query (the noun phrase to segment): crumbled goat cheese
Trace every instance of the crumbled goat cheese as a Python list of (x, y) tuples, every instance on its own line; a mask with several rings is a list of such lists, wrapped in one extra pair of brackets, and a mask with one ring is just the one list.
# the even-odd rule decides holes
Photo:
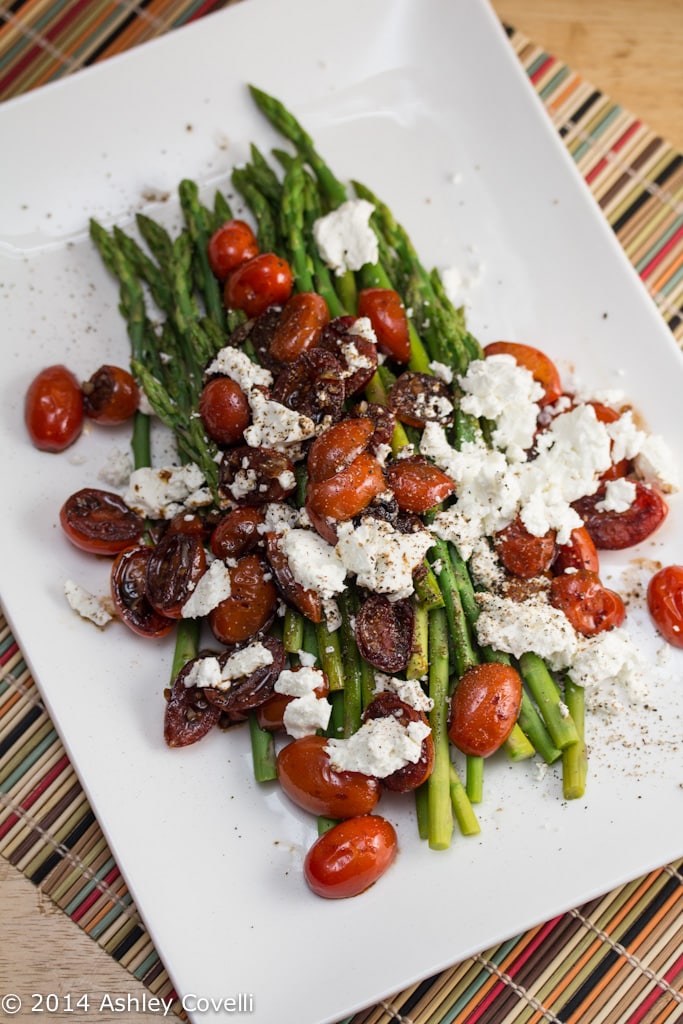
[(106, 607), (101, 599), (93, 595), (79, 584), (72, 580), (66, 580), (64, 586), (64, 593), (71, 608), (83, 618), (103, 628), (113, 617)]
[(254, 469), (249, 467), (248, 459), (244, 459), (243, 464), (234, 474), (232, 482), (225, 486), (235, 500), (238, 501), (255, 490), (258, 484), (257, 474)]
[(453, 370), (447, 365), (438, 361), (433, 361), (429, 363), (429, 368), (433, 375), (445, 383), (450, 384), (453, 380)]
[(191, 595), (183, 605), (181, 611), (182, 618), (198, 618), (206, 615), (231, 594), (230, 571), (228, 566), (219, 558), (212, 562), (197, 583)]
[(261, 392), (256, 390), (248, 395), (252, 416), (252, 423), (244, 432), (245, 442), (250, 446), (271, 448), (283, 452), (291, 457), (301, 443), (315, 435), (316, 427), (312, 419), (268, 398)]
[(294, 528), (286, 531), (279, 542), (281, 550), (285, 554), (294, 579), (305, 589), (315, 591), (323, 599), (332, 598), (344, 590), (346, 571), (342, 560), (337, 550), (329, 544), (315, 531)]
[(124, 497), (125, 503), (139, 514), (155, 519), (171, 519), (178, 513), (188, 508), (195, 508), (211, 504), (212, 498), (209, 488), (204, 487), (205, 478), (199, 467), (192, 462), (186, 465), (161, 468), (142, 467), (133, 471), (130, 477), (128, 489)]
[(150, 417), (155, 416), (154, 410), (143, 388), (139, 388), (138, 403), (137, 407), (139, 412)]
[(348, 270), (356, 271), (368, 263), (375, 264), (378, 259), (378, 245), (377, 238), (369, 223), (374, 208), (373, 204), (363, 199), (352, 199), (343, 203), (333, 211), (315, 221), (313, 228), (313, 236), (320, 254), (326, 265), (340, 276)]
[(612, 441), (611, 456), (615, 463), (625, 459), (632, 459), (638, 454), (647, 435), (637, 427), (633, 418), (632, 410), (626, 410), (618, 419), (605, 425), (608, 434)]
[(371, 321), (369, 317), (357, 317), (347, 330), (347, 334), (359, 336), (373, 344), (377, 345), (377, 337)]
[(275, 533), (280, 534), (299, 525), (300, 519), (300, 515), (299, 511), (283, 503), (273, 502), (275, 503), (267, 503), (262, 509), (264, 516), (264, 522), (257, 527), (257, 531), (262, 534), (269, 533)]
[(535, 380), (529, 370), (519, 365), (511, 355), (501, 354), (471, 362), (465, 375), (457, 379), (464, 393), (461, 403), (462, 410), (474, 416), (494, 420), (496, 425), (492, 437), (493, 446), (506, 453), (510, 461), (526, 461), (526, 452), (533, 444), (539, 410), (538, 401), (544, 394), (542, 385)]
[(374, 693), (391, 692), (395, 693), (403, 702), (420, 711), (427, 712), (431, 711), (434, 705), (433, 700), (425, 693), (417, 679), (409, 679), (405, 680), (388, 676), (380, 672), (375, 672), (375, 688)]
[(261, 643), (256, 641), (230, 655), (222, 667), (218, 658), (210, 656), (196, 660), (184, 679), (186, 687), (195, 686), (213, 688), (228, 692), (234, 680), (250, 676), (254, 672), (273, 663), (273, 653)]
[(596, 503), (596, 511), (600, 511), (621, 513), (626, 511), (631, 507), (636, 495), (636, 486), (634, 482), (623, 478), (607, 481), (605, 489), (605, 495), (604, 499)]
[(238, 384), (247, 395), (254, 387), (261, 386), (268, 388), (273, 385), (273, 377), (269, 370), (253, 362), (243, 350), (227, 346), (220, 350), (207, 368), (207, 375), (220, 374), (227, 376)]
[(570, 665), (578, 649), (578, 635), (563, 612), (553, 607), (543, 595), (534, 595), (521, 602), (516, 602), (509, 598), (483, 592), (476, 594), (476, 600), (481, 610), (474, 628), (481, 646), (488, 645), (511, 654), (518, 658), (527, 652), (532, 652), (548, 662), (549, 668), (563, 669)]
[(617, 711), (622, 710), (631, 703), (645, 700), (648, 694), (646, 680), (650, 670), (627, 632), (622, 627), (580, 639), (578, 651), (573, 657), (568, 671), (572, 681), (585, 688), (587, 707), (591, 710), (599, 708)]
[[(184, 684), (187, 689), (194, 686), (200, 688), (221, 688), (221, 667), (218, 658), (214, 656), (208, 656), (197, 659), (192, 665), (186, 673), (184, 677)], [(229, 689), (230, 685), (228, 682), (224, 689)]]
[(112, 487), (121, 488), (127, 485), (133, 468), (133, 462), (130, 454), (117, 448), (113, 448), (108, 455), (106, 462), (100, 469), (98, 473), (98, 479)]
[(319, 699), (313, 693), (294, 698), (287, 705), (283, 714), (283, 722), (286, 732), (295, 739), (314, 734), (320, 729), (325, 730), (328, 726), (332, 708), (331, 704), (325, 699)]
[(402, 725), (393, 715), (382, 718), (368, 720), (351, 736), (345, 739), (330, 739), (324, 749), (329, 755), (332, 768), (337, 771), (354, 771), (378, 778), (385, 778), (410, 763), (415, 764), (420, 759), (423, 739), (432, 731), (427, 723), (420, 721)]
[(359, 370), (370, 368), (374, 364), (369, 357), (360, 352), (356, 344), (352, 341), (341, 342), (341, 353), (346, 365), (345, 376), (349, 376)]
[(470, 574), (474, 585), (486, 590), (496, 591), (505, 580), (505, 572), (495, 551), (486, 537), (481, 537), (474, 546), (469, 561)]
[(647, 435), (635, 457), (635, 467), (637, 472), (642, 478), (644, 482), (655, 486), (666, 493), (677, 492), (680, 488), (679, 469), (672, 451), (660, 435)]
[(313, 667), (317, 660), (316, 656), (313, 654), (304, 650), (298, 650), (297, 654), (301, 667)]
[(302, 667), (297, 670), (289, 669), (282, 669), (274, 685), (275, 692), (285, 695), (296, 697), (302, 697), (315, 692), (315, 690), (324, 686), (324, 673), (310, 665), (305, 666), (302, 662)]
[(423, 560), (427, 551), (435, 543), (429, 532), (423, 529), (406, 535), (396, 530), (389, 523), (367, 516), (357, 528), (347, 521), (339, 525), (336, 550), (347, 572), (354, 574), (359, 585), (375, 592), (389, 595), (397, 599), (409, 596), (413, 591), (413, 572)]

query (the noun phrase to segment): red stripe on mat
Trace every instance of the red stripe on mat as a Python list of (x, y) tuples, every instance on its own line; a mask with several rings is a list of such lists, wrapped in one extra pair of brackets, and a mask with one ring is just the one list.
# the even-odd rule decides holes
[[(610, 153), (614, 153), (618, 152), (641, 126), (641, 121), (634, 121), (628, 128), (610, 148)], [(605, 155), (585, 177), (585, 181), (589, 184), (597, 177), (609, 162), (609, 155)]]
[[(41, 795), (52, 783), (69, 765), (68, 757), (65, 754), (42, 779), (19, 806), (26, 812), (32, 806)], [(17, 812), (13, 812), (0, 828), (0, 839), (2, 839), (20, 819), (21, 815)]]
[[(13, 82), (24, 69), (36, 58), (40, 56), (44, 49), (39, 45), (34, 45), (0, 82), (0, 93)], [(89, 0), (79, 0), (45, 35), (45, 39), (51, 42), (84, 9), (88, 8)]]
[(76, 908), (70, 916), (73, 921), (78, 922), (93, 904), (101, 897), (102, 893), (99, 887), (102, 884), (109, 888), (114, 880), (120, 876), (119, 868), (115, 866), (101, 879), (96, 883), (96, 887), (92, 890), (88, 897)]
[(641, 272), (640, 275), (643, 279), (649, 275), (669, 252), (683, 239), (683, 224), (667, 243)]
[[(640, 1006), (636, 1012), (629, 1017), (626, 1024), (639, 1024), (648, 1012), (653, 1006), (666, 992), (655, 982), (655, 987), (649, 994)], [(683, 953), (667, 972), (662, 977), (662, 981), (670, 984), (683, 969)]]

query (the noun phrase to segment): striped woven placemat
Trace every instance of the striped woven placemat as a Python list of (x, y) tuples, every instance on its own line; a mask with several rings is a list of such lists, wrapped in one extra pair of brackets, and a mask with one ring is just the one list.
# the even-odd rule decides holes
[[(683, 859), (651, 873), (465, 961), (348, 1019), (344, 1024), (535, 1024), (540, 1021), (592, 1024), (667, 1024), (683, 1020)], [(171, 982), (134, 905), (16, 643), (0, 611), (0, 853), (154, 994), (166, 998), (173, 994)], [(604, 214), (678, 342), (683, 348), (683, 156), (626, 110), (518, 32), (509, 29), (510, 42)], [(161, 0), (114, 2), (107, 0), (29, 0), (0, 5), (0, 100), (25, 92), (187, 23), (228, 3)]]

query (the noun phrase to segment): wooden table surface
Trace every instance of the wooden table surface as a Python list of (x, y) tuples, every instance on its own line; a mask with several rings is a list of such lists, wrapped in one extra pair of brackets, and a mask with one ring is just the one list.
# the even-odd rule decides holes
[[(683, 2), (676, 0), (492, 0), (498, 16), (555, 55), (639, 117), (683, 152), (683, 63), (680, 56), (683, 37)], [(0, 858), (0, 995), (10, 991), (22, 995), (24, 1008), (10, 1019), (20, 1022), (36, 1021), (36, 1014), (31, 1011), (31, 993), (87, 993), (90, 997), (90, 1012), (49, 1016), (74, 1023), (97, 1020), (101, 1024), (159, 1021), (159, 1013), (99, 1011), (103, 996), (139, 999), (141, 1007), (147, 991), (103, 951), (15, 869)]]

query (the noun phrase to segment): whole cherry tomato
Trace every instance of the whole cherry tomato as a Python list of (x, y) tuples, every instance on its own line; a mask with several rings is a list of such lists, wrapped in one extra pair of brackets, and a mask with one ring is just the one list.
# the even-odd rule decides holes
[(659, 570), (650, 581), (647, 593), (648, 609), (659, 632), (671, 644), (677, 647), (683, 647), (683, 565), (670, 565)]
[(378, 802), (381, 792), (379, 782), (374, 777), (351, 771), (336, 771), (331, 767), (329, 756), (324, 749), (328, 741), (324, 736), (311, 735), (294, 740), (282, 748), (277, 757), (278, 777), (284, 791), (293, 802), (311, 813), (337, 819), (344, 819), (371, 812)]
[(352, 463), (356, 457), (367, 448), (374, 431), (374, 425), (369, 418), (358, 417), (345, 419), (331, 426), (314, 440), (308, 452), (307, 471), (309, 480), (314, 483), (329, 479)]
[(365, 891), (383, 875), (394, 860), (397, 850), (397, 837), (393, 826), (385, 819), (377, 815), (366, 815), (342, 821), (320, 836), (309, 850), (304, 863), (304, 872), (307, 883), (313, 892), (322, 897), (332, 899), (353, 897)]
[(565, 572), (569, 569), (583, 569), (597, 573), (599, 572), (599, 556), (593, 540), (585, 527), (580, 527), (571, 531), (570, 538), (567, 544), (557, 546), (555, 556), (551, 567), (554, 574), (558, 575)]
[(386, 475), (389, 486), (393, 492), (400, 509), (404, 511), (420, 514), (427, 511), (453, 493), (455, 485), (451, 477), (422, 456), (416, 455), (393, 463), (387, 468)]
[(376, 458), (364, 450), (344, 469), (326, 480), (308, 485), (306, 502), (318, 515), (331, 517), (336, 520), (347, 520), (352, 518), (364, 509), (375, 496), (386, 489), (386, 483), (381, 465)]
[(269, 348), (270, 357), (279, 362), (291, 362), (304, 351), (316, 346), (320, 340), (324, 326), (330, 321), (329, 307), (323, 297), (314, 292), (302, 292), (292, 295), (285, 304), (273, 333)]
[(541, 406), (551, 404), (558, 400), (562, 393), (562, 387), (559, 372), (550, 358), (541, 350), (525, 344), (503, 341), (499, 341), (488, 344), (484, 348), (485, 355), (505, 354), (513, 356), (517, 363), (528, 370), (537, 382), (541, 384), (544, 390), (544, 394), (537, 404)]
[(211, 268), (215, 276), (222, 282), (228, 277), (229, 273), (242, 263), (260, 253), (257, 239), (250, 225), (245, 221), (238, 219), (233, 219), (220, 226), (210, 238), (208, 245), (208, 257)]
[(293, 286), (293, 277), (291, 269), (285, 260), (273, 253), (267, 252), (256, 255), (242, 263), (229, 274), (224, 286), (224, 302), (228, 308), (241, 310), (250, 318), (256, 317), (272, 304), (284, 304), (290, 297)]
[(451, 699), (450, 720), (448, 732), (452, 743), (465, 754), (486, 757), (498, 750), (510, 734), (517, 720), (522, 699), (522, 682), (518, 672), (510, 666), (497, 663), (486, 663), (474, 666), (465, 672), (457, 684)]
[(400, 297), (396, 291), (383, 288), (367, 288), (359, 291), (357, 308), (359, 317), (369, 317), (376, 335), (379, 349), (399, 363), (407, 363), (410, 358), (410, 341), (408, 321), (404, 307)]
[(246, 396), (239, 384), (226, 376), (221, 376), (210, 379), (202, 389), (199, 402), (199, 414), (208, 436), (220, 445), (235, 445), (243, 442), (243, 433), (251, 421), (251, 410)]
[(143, 518), (126, 506), (121, 497), (116, 493), (93, 488), (84, 488), (73, 494), (66, 500), (60, 511), (60, 522), (66, 536), (75, 546), (84, 551), (100, 555), (115, 555), (139, 540), (145, 527)]
[(137, 383), (128, 371), (120, 367), (104, 364), (81, 386), (84, 397), (84, 410), (88, 418), (103, 425), (114, 425), (124, 422), (133, 416), (138, 408), (140, 393)]
[(151, 547), (145, 545), (129, 547), (120, 552), (112, 564), (111, 577), (111, 593), (113, 602), (121, 619), (132, 631), (138, 635), (150, 638), (158, 638), (168, 635), (175, 626), (175, 621), (156, 611), (148, 600), (146, 592), (146, 581), (147, 567), (152, 551)]
[(530, 578), (549, 570), (555, 554), (555, 533), (551, 531), (543, 536), (537, 537), (528, 531), (518, 516), (506, 527), (495, 535), (494, 543), (497, 554), (504, 567), (515, 576)]
[(630, 507), (624, 512), (598, 510), (595, 506), (605, 498), (605, 488), (600, 488), (595, 494), (584, 497), (575, 502), (573, 506), (583, 520), (586, 528), (598, 549), (620, 550), (637, 544), (648, 538), (664, 521), (668, 513), (668, 506), (662, 496), (657, 491), (640, 481), (634, 481), (636, 489), (635, 497)]
[(602, 584), (596, 573), (585, 570), (574, 572), (554, 577), (551, 582), (550, 601), (553, 606), (563, 611), (576, 631), (587, 637), (622, 625), (626, 615), (624, 603), (619, 595)]
[(40, 450), (48, 452), (61, 452), (71, 445), (81, 433), (84, 417), (83, 396), (79, 382), (73, 373), (64, 365), (58, 364), (43, 369), (30, 384), (25, 397), (24, 413), (25, 423), (33, 445)]
[(214, 634), (219, 641), (227, 645), (241, 643), (265, 628), (274, 616), (277, 603), (277, 591), (271, 579), (272, 574), (266, 562), (256, 554), (248, 554), (238, 560), (237, 565), (230, 570), (231, 594), (210, 612), (208, 618), (209, 624)]

